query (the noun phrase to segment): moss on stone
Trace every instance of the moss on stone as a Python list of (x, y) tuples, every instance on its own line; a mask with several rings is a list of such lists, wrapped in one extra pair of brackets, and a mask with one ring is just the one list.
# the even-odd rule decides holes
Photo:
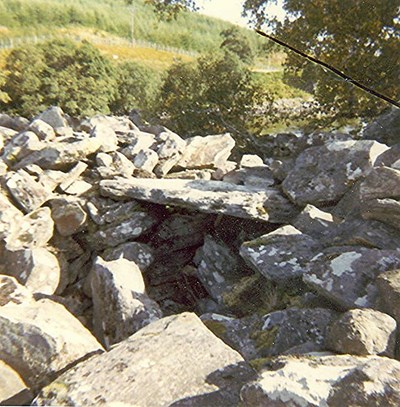
[(261, 354), (269, 353), (268, 352), (272, 347), (275, 341), (279, 328), (277, 327), (273, 327), (272, 329), (264, 331), (258, 331), (254, 332), (251, 336), (251, 339), (255, 340), (257, 350)]
[(250, 361), (249, 362), (250, 366), (254, 368), (257, 372), (260, 372), (267, 364), (270, 360), (270, 358), (258, 358)]
[(227, 330), (226, 326), (221, 322), (212, 320), (206, 320), (208, 321), (204, 321), (204, 325), (212, 332), (218, 337), (221, 338), (226, 334)]

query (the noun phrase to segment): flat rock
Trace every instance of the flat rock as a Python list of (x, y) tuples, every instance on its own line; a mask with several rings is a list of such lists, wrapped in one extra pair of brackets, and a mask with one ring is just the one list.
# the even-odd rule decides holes
[(258, 380), (243, 387), (240, 395), (244, 407), (263, 406), (269, 406), (273, 407), (288, 406), (326, 407), (353, 406), (365, 407), (376, 406), (395, 406), (400, 404), (400, 362), (395, 360), (377, 356), (362, 357), (345, 355), (341, 356), (324, 356), (280, 357), (275, 359), (261, 372)]
[(38, 182), (24, 170), (19, 170), (16, 172), (8, 174), (6, 185), (10, 193), (16, 202), (26, 214), (38, 208), (52, 196), (52, 191)]
[(38, 388), (47, 383), (62, 369), (94, 353), (102, 350), (102, 348), (89, 331), (84, 328), (62, 305), (44, 299), (32, 304), (23, 304), (11, 306), (0, 307), (0, 359), (11, 366), (21, 377), (29, 387)]
[(400, 198), (400, 170), (387, 167), (378, 167), (373, 169), (363, 181), (360, 186), (360, 197), (363, 202), (373, 199), (382, 198)]
[(60, 283), (60, 263), (56, 256), (44, 248), (34, 248), (30, 249), (13, 251), (6, 251), (4, 254), (4, 273), (13, 276), (22, 284), (35, 293), (37, 292), (51, 295), (55, 293)]
[(345, 354), (364, 355), (379, 355), (383, 356), (394, 357), (397, 324), (395, 320), (388, 315), (378, 311), (369, 309), (354, 309), (348, 311), (342, 315), (331, 324), (328, 330), (326, 341), (327, 348), (336, 352)]
[(30, 131), (26, 131), (15, 135), (11, 140), (5, 147), (2, 155), (2, 159), (7, 165), (12, 166), (16, 164), (25, 157), (39, 150), (43, 147), (38, 137), (34, 132)]
[(60, 185), (60, 189), (65, 192), (66, 189), (72, 184), (79, 179), (79, 178), (88, 167), (89, 166), (85, 163), (81, 161), (80, 161), (66, 174), (65, 178)]
[(179, 167), (186, 168), (217, 168), (222, 163), (227, 161), (235, 144), (235, 141), (229, 133), (225, 133), (227, 134), (204, 136), (206, 137), (197, 136), (186, 139), (186, 145), (181, 158), (177, 164)]
[(377, 156), (389, 148), (388, 147), (375, 141), (338, 141), (332, 142), (320, 147), (314, 147), (307, 149), (297, 157), (295, 166), (283, 182), (283, 190), (291, 199), (299, 205), (312, 204), (317, 206), (330, 204), (339, 200), (359, 178), (367, 175), (371, 171)]
[(395, 318), (398, 324), (400, 324), (400, 269), (396, 269), (383, 273), (378, 276), (376, 281), (379, 293), (380, 305), (380, 309)]
[(118, 179), (111, 181), (105, 180), (100, 182), (100, 191), (102, 195), (118, 199), (135, 199), (176, 206), (184, 207), (208, 213), (219, 213), (242, 218), (250, 218), (273, 222), (277, 222), (294, 215), (294, 209), (286, 199), (275, 189), (268, 190), (245, 187), (218, 181), (163, 179), (154, 180), (150, 182), (146, 179)]
[(68, 124), (63, 112), (61, 108), (54, 106), (52, 106), (40, 114), (34, 119), (39, 120), (40, 120), (48, 124), (54, 129), (60, 127), (64, 127), (68, 126)]
[(272, 173), (268, 167), (264, 166), (254, 166), (252, 167), (247, 167), (232, 171), (227, 174), (223, 177), (223, 182), (230, 182), (239, 185), (243, 185), (251, 187), (267, 188), (275, 184), (275, 180), (274, 179)]
[(371, 219), (379, 221), (391, 226), (397, 229), (400, 229), (400, 202), (395, 199), (386, 198), (384, 199), (372, 199), (362, 203), (360, 210), (361, 216), (365, 219)]
[(136, 264), (123, 258), (109, 262), (107, 262), (98, 257), (94, 265), (93, 275), (91, 279), (92, 294), (94, 309), (94, 329), (97, 336), (106, 348), (116, 343), (120, 342), (150, 323), (162, 317), (162, 313), (156, 302), (152, 301), (145, 293), (144, 282), (140, 270)]
[(24, 249), (31, 249), (39, 247), (44, 247), (53, 236), (54, 227), (54, 223), (51, 217), (51, 211), (49, 207), (44, 207), (35, 210), (17, 220), (15, 226), (6, 238), (6, 248), (12, 251)]
[[(65, 373), (41, 391), (36, 401), (37, 405), (59, 405), (67, 404), (71, 406), (94, 405), (100, 401), (108, 405), (131, 405), (133, 400), (137, 406), (220, 406), (238, 405), (238, 388), (252, 376), (253, 372), (238, 354), (213, 335), (194, 314), (184, 313), (164, 318), (145, 327), (108, 352), (91, 358)], [(120, 384), (124, 383), (123, 392)]]
[(0, 405), (28, 405), (32, 401), (33, 397), (32, 393), (30, 392), (25, 383), (17, 372), (4, 362), (0, 360)]
[(325, 237), (332, 234), (332, 231), (335, 227), (335, 222), (332, 214), (319, 209), (312, 205), (307, 204), (300, 214), (296, 218), (293, 222), (294, 227), (299, 230), (303, 233), (316, 238), (320, 238)]
[(333, 247), (324, 250), (313, 258), (308, 264), (306, 273), (303, 276), (303, 281), (318, 292), (322, 296), (326, 298), (342, 309), (361, 308), (377, 308), (377, 292), (376, 279), (381, 273), (398, 268), (400, 265), (400, 253), (395, 250), (386, 250), (370, 249), (358, 247), (342, 246), (344, 247)]
[(262, 236), (252, 241), (246, 242), (240, 247), (240, 254), (249, 265), (268, 279), (278, 283), (285, 283), (300, 278), (306, 271), (306, 267), (309, 261), (321, 250), (320, 242), (303, 233), (292, 226), (288, 225), (280, 228), (268, 234)]

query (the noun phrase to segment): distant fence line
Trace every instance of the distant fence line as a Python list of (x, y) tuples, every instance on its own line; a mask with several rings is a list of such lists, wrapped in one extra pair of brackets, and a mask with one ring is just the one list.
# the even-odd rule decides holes
[(194, 57), (201, 55), (198, 52), (186, 50), (154, 43), (154, 42), (138, 39), (131, 41), (127, 39), (119, 38), (102, 38), (98, 37), (88, 38), (84, 36), (69, 34), (58, 35), (44, 35), (26, 36), (0, 39), (0, 49), (10, 49), (27, 44), (34, 44), (53, 39), (64, 38), (68, 38), (77, 41), (87, 40), (95, 44), (108, 45), (119, 45), (136, 47), (138, 46), (156, 49), (156, 50), (165, 51), (172, 53)]

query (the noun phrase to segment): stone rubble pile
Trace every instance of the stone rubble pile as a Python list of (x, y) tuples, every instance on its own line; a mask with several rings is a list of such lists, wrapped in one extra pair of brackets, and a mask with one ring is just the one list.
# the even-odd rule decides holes
[(162, 126), (137, 126), (126, 117), (97, 116), (79, 121), (67, 118), (60, 109), (53, 106), (31, 121), (0, 114), (0, 404), (147, 406), (287, 406), (400, 405), (400, 366), (397, 339), (400, 316), (400, 150), (371, 140), (355, 140), (345, 134), (278, 135), (260, 140), (259, 155), (244, 155), (239, 163), (228, 160), (236, 143), (229, 134), (184, 139)]

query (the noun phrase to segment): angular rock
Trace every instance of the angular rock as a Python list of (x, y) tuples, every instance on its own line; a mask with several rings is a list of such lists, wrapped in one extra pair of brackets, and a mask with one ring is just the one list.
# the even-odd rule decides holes
[(16, 224), (23, 216), (22, 212), (17, 209), (9, 200), (3, 193), (0, 193), (0, 239), (3, 239), (11, 233), (14, 228)]
[(257, 328), (260, 323), (260, 316), (254, 315), (238, 319), (214, 313), (209, 313), (201, 315), (201, 320), (216, 336), (222, 340), (229, 346), (241, 354), (245, 360), (249, 360), (258, 358), (259, 354), (256, 347), (256, 343), (252, 336), (253, 333)]
[(118, 140), (114, 130), (108, 126), (97, 124), (92, 130), (90, 134), (91, 136), (99, 141), (100, 145), (99, 151), (106, 152), (113, 152), (117, 150), (118, 146)]
[(260, 167), (253, 166), (248, 168), (243, 168), (230, 172), (223, 177), (223, 182), (230, 182), (235, 184), (248, 186), (250, 187), (267, 188), (273, 185), (275, 181), (270, 170), (266, 166)]
[(32, 393), (30, 392), (25, 383), (17, 372), (4, 362), (0, 360), (0, 405), (28, 405), (32, 401), (33, 397)]
[(362, 407), (377, 406), (397, 406), (400, 402), (400, 362), (390, 359), (376, 356), (362, 357), (344, 355), (342, 356), (324, 356), (280, 357), (274, 360), (262, 371), (258, 380), (243, 387), (241, 394), (242, 403), (244, 407), (262, 406), (305, 406), (309, 407), (332, 406), (358, 406)]
[(100, 174), (102, 178), (113, 178), (117, 176), (120, 176), (128, 178), (132, 175), (134, 168), (133, 163), (127, 159), (124, 155), (116, 151), (108, 154), (102, 153), (97, 154), (96, 159), (98, 165), (97, 170)]
[(53, 106), (52, 106), (40, 114), (36, 117), (36, 120), (40, 120), (48, 124), (54, 129), (60, 127), (67, 127), (68, 125), (67, 121), (61, 108)]
[(369, 309), (354, 309), (346, 312), (331, 324), (328, 330), (326, 341), (327, 348), (336, 352), (345, 354), (364, 355), (379, 355), (383, 356), (394, 357), (395, 342), (397, 325), (394, 319), (388, 315), (381, 312)]
[(16, 135), (6, 146), (3, 151), (2, 158), (5, 163), (10, 166), (14, 166), (21, 160), (27, 156), (42, 149), (43, 147), (41, 144), (37, 135), (31, 131), (27, 131)]
[(37, 292), (50, 295), (55, 293), (60, 283), (60, 264), (56, 256), (43, 247), (23, 250), (13, 251), (8, 251), (4, 254), (5, 260), (4, 273), (14, 277), (33, 292)]
[(400, 170), (386, 167), (378, 167), (373, 169), (360, 185), (360, 197), (363, 202), (378, 198), (400, 198)]
[(371, 199), (366, 202), (362, 203), (360, 210), (361, 216), (365, 219), (373, 219), (394, 227), (397, 229), (400, 229), (400, 201), (393, 199), (386, 198), (388, 199)]
[(290, 354), (299, 354), (324, 350), (328, 325), (335, 316), (335, 312), (329, 309), (321, 308), (302, 309), (294, 308), (290, 308), (285, 310), (272, 312), (263, 317), (264, 321), (263, 325), (260, 331), (253, 335), (258, 353), (262, 357), (278, 355), (283, 353)]
[(146, 150), (141, 150), (135, 157), (133, 163), (136, 168), (150, 173), (152, 172), (158, 163), (159, 159), (159, 158), (156, 152), (152, 150), (148, 149)]
[[(41, 391), (36, 401), (37, 405), (53, 405), (66, 404), (67, 399), (69, 405), (95, 405), (101, 401), (108, 405), (114, 404), (123, 405), (134, 403), (139, 406), (164, 406), (179, 405), (226, 406), (238, 404), (238, 386), (253, 376), (253, 372), (238, 353), (232, 350), (210, 332), (194, 314), (186, 313), (161, 319), (147, 326), (108, 352), (91, 358), (65, 373)], [(121, 391), (121, 383), (124, 383), (124, 391)]]
[(86, 163), (79, 161), (66, 175), (66, 177), (60, 185), (60, 189), (65, 192), (66, 189), (72, 184), (76, 181), (77, 181), (81, 174), (87, 169), (88, 165)]
[(164, 178), (169, 179), (179, 179), (200, 180), (211, 180), (211, 175), (213, 170), (208, 169), (204, 169), (202, 170), (189, 170), (174, 172), (168, 174), (164, 176)]
[(226, 162), (219, 163), (215, 170), (212, 173), (212, 179), (214, 180), (218, 180), (218, 181), (222, 180), (224, 176), (233, 171), (237, 168), (237, 166), (236, 162), (230, 161), (224, 161)]
[(52, 196), (52, 191), (38, 182), (24, 170), (18, 170), (17, 172), (9, 174), (6, 183), (7, 188), (17, 203), (26, 214), (38, 208)]
[(325, 237), (332, 234), (332, 230), (335, 226), (335, 223), (333, 217), (330, 213), (322, 211), (314, 206), (308, 204), (292, 223), (294, 227), (299, 230), (303, 233), (313, 237), (318, 238)]
[(136, 131), (132, 131), (128, 134), (127, 141), (129, 145), (121, 150), (121, 151), (127, 158), (132, 159), (142, 150), (148, 150), (154, 145), (156, 140), (154, 135), (149, 133), (143, 132), (138, 130)]
[(29, 387), (36, 389), (50, 382), (56, 372), (93, 354), (103, 349), (95, 339), (62, 305), (44, 299), (32, 304), (24, 304), (12, 306), (0, 307), (0, 359), (7, 363), (19, 374)]
[(112, 181), (105, 180), (100, 182), (100, 191), (103, 196), (115, 198), (128, 198), (148, 201), (156, 203), (185, 207), (208, 213), (218, 213), (244, 218), (251, 218), (273, 222), (280, 222), (294, 215), (294, 207), (275, 189), (268, 190), (239, 186), (223, 182), (197, 180), (193, 181), (170, 179), (162, 179), (154, 180), (150, 183), (147, 179), (117, 179)]
[(50, 200), (51, 208), (51, 216), (54, 221), (56, 228), (58, 232), (62, 236), (70, 236), (78, 232), (83, 229), (86, 223), (87, 215), (82, 206), (79, 200), (68, 198), (58, 198)]
[(380, 155), (379, 155), (375, 163), (375, 166), (378, 167), (382, 166), (395, 168), (398, 169), (399, 162), (400, 156), (400, 144), (396, 144), (389, 147), (391, 148)]
[(389, 147), (373, 141), (353, 141), (342, 141), (332, 142), (320, 147), (313, 147), (306, 150), (302, 153), (298, 157), (294, 168), (285, 179), (282, 185), (285, 193), (290, 197), (290, 199), (300, 205), (304, 205), (308, 203), (318, 206), (329, 204), (339, 200), (359, 178), (368, 175), (372, 168), (377, 157)]
[(104, 126), (109, 128), (113, 130), (114, 132), (123, 134), (129, 132), (133, 129), (135, 129), (135, 125), (130, 121), (128, 117), (121, 117), (101, 115), (96, 115), (92, 117), (83, 120), (80, 125), (80, 129), (87, 132), (91, 132), (96, 126)]
[(238, 260), (226, 245), (221, 242), (215, 241), (211, 236), (207, 235), (204, 239), (204, 244), (197, 252), (194, 260), (197, 267), (197, 277), (213, 299), (219, 304), (223, 304), (223, 294), (229, 291), (235, 282), (239, 281), (243, 276), (238, 267)]
[(35, 210), (21, 218), (15, 223), (15, 226), (6, 238), (6, 248), (12, 251), (24, 249), (29, 249), (46, 246), (47, 242), (53, 237), (54, 225), (51, 215), (50, 208), (44, 207)]
[(380, 305), (380, 309), (395, 318), (398, 324), (400, 324), (400, 269), (390, 271), (386, 272), (379, 275), (376, 281), (379, 293)]
[(75, 181), (66, 188), (65, 188), (64, 192), (69, 195), (80, 196), (90, 192), (93, 188), (92, 184), (87, 182), (84, 180), (79, 180)]
[(209, 136), (204, 137), (198, 136), (186, 139), (186, 146), (183, 152), (183, 154), (177, 165), (183, 168), (195, 169), (196, 168), (218, 168), (219, 165), (227, 161), (235, 144), (234, 140), (229, 133)]
[(8, 305), (12, 305), (33, 302), (32, 292), (28, 289), (22, 285), (13, 277), (5, 275), (0, 275), (0, 307)]
[(244, 154), (241, 159), (240, 162), (240, 167), (243, 168), (248, 168), (264, 166), (264, 163), (262, 158), (257, 155), (253, 154)]
[(0, 126), (9, 128), (19, 132), (23, 131), (27, 128), (29, 124), (28, 120), (22, 117), (12, 117), (7, 114), (3, 113), (0, 113)]
[(14, 168), (22, 168), (30, 164), (37, 164), (43, 169), (63, 170), (68, 169), (73, 165), (84, 159), (88, 156), (98, 151), (102, 147), (102, 142), (99, 138), (93, 137), (77, 137), (72, 141), (55, 141), (46, 143), (40, 150), (29, 155), (19, 162)]
[(303, 281), (318, 292), (317, 293), (331, 301), (340, 308), (346, 310), (354, 308), (377, 308), (377, 292), (376, 279), (381, 273), (398, 268), (400, 265), (400, 252), (393, 250), (386, 250), (370, 249), (358, 247), (343, 246), (326, 249), (312, 259), (308, 265), (306, 273), (303, 276)]
[(152, 301), (145, 293), (145, 288), (143, 279), (140, 270), (136, 264), (125, 259), (121, 258), (115, 261), (107, 262), (98, 257), (94, 265), (93, 274), (91, 280), (92, 294), (94, 309), (94, 328), (96, 335), (100, 340), (103, 345), (107, 348), (116, 343), (120, 342), (150, 323), (162, 317), (162, 313), (156, 302)]
[(143, 243), (133, 242), (127, 242), (115, 247), (105, 250), (102, 256), (103, 260), (109, 261), (116, 260), (120, 258), (123, 258), (130, 261), (135, 263), (139, 268), (143, 272), (151, 265), (154, 260), (153, 249), (152, 251), (151, 247)]
[(399, 109), (395, 107), (391, 107), (393, 108), (386, 110), (379, 116), (374, 120), (373, 120), (363, 129), (362, 138), (376, 140), (386, 144), (391, 145), (398, 143), (398, 136), (400, 128), (400, 116)]
[(240, 254), (251, 267), (262, 274), (268, 279), (278, 283), (287, 283), (300, 277), (307, 271), (306, 267), (308, 263), (321, 249), (320, 242), (301, 232), (292, 226), (284, 226), (271, 233), (264, 235), (257, 239), (244, 243), (240, 249)]
[(183, 152), (186, 147), (186, 142), (180, 137), (176, 134), (170, 131), (164, 131), (157, 135), (156, 139), (158, 143), (158, 147), (156, 151), (159, 158), (159, 162), (154, 170), (155, 174), (159, 176), (164, 176), (177, 164), (181, 157)]
[(29, 130), (33, 131), (39, 138), (40, 140), (44, 140), (48, 141), (53, 140), (56, 136), (55, 132), (52, 126), (49, 124), (40, 119), (36, 119), (31, 122), (31, 123), (29, 127)]
[(109, 247), (115, 247), (129, 240), (133, 240), (149, 230), (156, 224), (156, 219), (152, 216), (145, 212), (133, 212), (129, 218), (117, 224), (105, 226), (87, 238), (92, 243), (93, 247), (100, 250)]

